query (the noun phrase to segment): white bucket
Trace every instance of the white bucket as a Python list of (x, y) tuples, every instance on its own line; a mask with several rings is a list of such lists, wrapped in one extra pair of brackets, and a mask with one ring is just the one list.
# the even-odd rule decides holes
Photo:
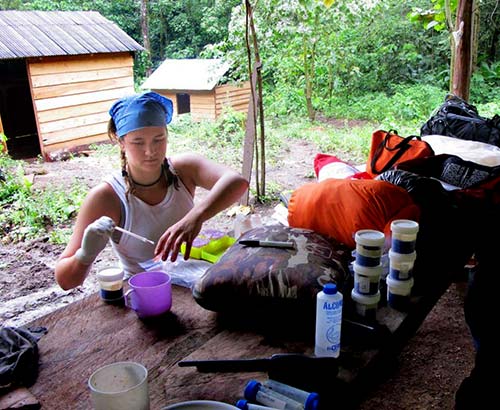
[(378, 304), (380, 300), (380, 292), (378, 292), (374, 295), (364, 295), (357, 293), (355, 289), (352, 289), (351, 294), (352, 299), (355, 305), (356, 311), (359, 315), (372, 320), (376, 320), (376, 313), (378, 308)]
[(359, 294), (366, 295), (375, 295), (379, 291), (379, 287), (380, 279), (382, 272), (382, 264), (372, 267), (362, 266), (354, 262), (353, 269), (355, 274), (354, 277), (354, 287), (355, 291)]
[(413, 275), (413, 269), (415, 261), (417, 256), (416, 251), (408, 254), (395, 253), (392, 249), (389, 252), (389, 276), (393, 279), (402, 280), (406, 280), (410, 279)]

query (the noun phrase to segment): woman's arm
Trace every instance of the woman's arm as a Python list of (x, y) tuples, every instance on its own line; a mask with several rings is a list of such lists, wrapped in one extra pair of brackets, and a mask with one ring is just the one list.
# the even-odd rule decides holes
[(186, 249), (185, 260), (189, 257), (192, 242), (200, 231), (203, 223), (238, 200), (248, 187), (248, 181), (238, 173), (223, 165), (218, 164), (197, 154), (183, 154), (170, 159), (179, 176), (190, 192), (195, 192), (196, 187), (201, 187), (210, 191), (204, 201), (199, 201), (187, 215), (168, 229), (159, 240), (154, 254), (165, 261), (171, 251), (172, 253), (171, 260), (175, 262), (182, 243), (186, 241)]
[[(55, 267), (55, 278), (60, 287), (65, 290), (75, 288), (83, 283), (89, 271), (93, 261), (92, 255), (85, 255), (85, 253), (79, 250), (82, 246), (82, 242), (86, 228), (100, 218), (106, 216), (112, 219), (116, 225), (120, 219), (120, 206), (119, 199), (110, 186), (106, 183), (102, 183), (94, 188), (89, 192), (82, 205), (73, 229), (72, 235), (65, 249), (60, 256)], [(91, 238), (88, 247), (99, 247), (95, 239), (105, 244), (107, 241), (103, 234), (102, 238)], [(101, 252), (97, 248), (95, 252)]]

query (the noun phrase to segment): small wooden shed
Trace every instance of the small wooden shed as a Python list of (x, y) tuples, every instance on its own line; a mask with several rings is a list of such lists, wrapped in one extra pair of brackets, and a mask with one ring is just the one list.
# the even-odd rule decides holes
[(134, 92), (133, 60), (135, 52), (145, 49), (113, 23), (96, 12), (20, 11), (0, 11), (0, 123), (7, 138), (8, 153), (15, 158), (26, 158), (41, 155), (47, 159), (52, 151), (86, 145), (107, 139), (108, 109), (116, 99)]
[(247, 112), (251, 94), (250, 85), (248, 81), (239, 85), (221, 84), (221, 80), (230, 68), (229, 64), (220, 59), (167, 59), (157, 68), (143, 84), (142, 88), (157, 92), (173, 100), (175, 115), (190, 113), (193, 120), (197, 121), (204, 120), (212, 121), (218, 118), (226, 107), (230, 107), (236, 111)]

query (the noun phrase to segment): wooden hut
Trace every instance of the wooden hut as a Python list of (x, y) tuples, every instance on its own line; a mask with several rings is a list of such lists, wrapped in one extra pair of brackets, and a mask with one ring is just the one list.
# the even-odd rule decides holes
[(249, 82), (245, 82), (240, 85), (221, 84), (221, 80), (230, 68), (229, 64), (220, 59), (167, 59), (159, 66), (143, 84), (142, 88), (157, 92), (171, 99), (174, 105), (174, 115), (190, 113), (193, 120), (197, 121), (204, 120), (214, 120), (220, 116), (225, 107), (230, 107), (236, 111), (247, 112), (251, 93)]
[(134, 92), (133, 61), (134, 53), (144, 49), (115, 24), (96, 12), (22, 11), (0, 11), (0, 122), (7, 137), (8, 153), (15, 158), (26, 158), (42, 154), (46, 159), (52, 151), (86, 145), (107, 139), (108, 109), (116, 99)]

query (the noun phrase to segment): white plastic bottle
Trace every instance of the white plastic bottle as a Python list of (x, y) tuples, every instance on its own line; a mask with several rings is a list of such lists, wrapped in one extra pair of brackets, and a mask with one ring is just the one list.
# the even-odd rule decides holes
[(339, 357), (340, 351), (340, 343), (342, 316), (343, 296), (337, 289), (336, 283), (328, 283), (323, 286), (323, 290), (317, 294), (316, 324), (315, 343), (315, 356), (319, 356)]

